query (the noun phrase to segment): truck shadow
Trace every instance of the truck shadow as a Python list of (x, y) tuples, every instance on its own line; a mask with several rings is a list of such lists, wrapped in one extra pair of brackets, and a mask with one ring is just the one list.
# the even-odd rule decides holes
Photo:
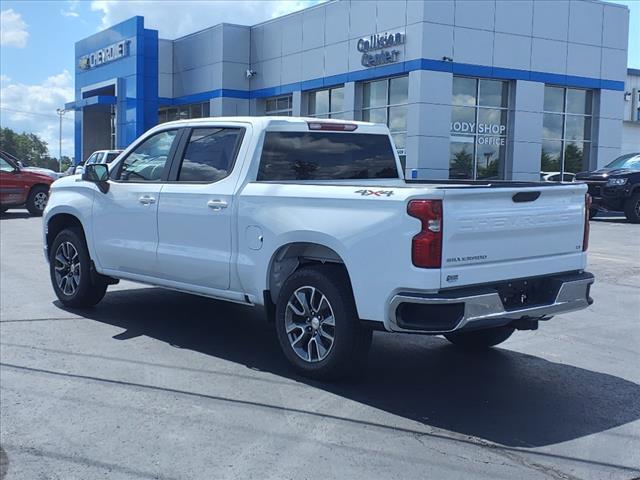
[(571, 440), (626, 424), (640, 418), (640, 386), (618, 377), (549, 361), (539, 357), (498, 348), (484, 353), (464, 353), (439, 337), (375, 334), (366, 369), (358, 379), (336, 383), (321, 383), (300, 377), (290, 369), (279, 350), (274, 330), (254, 309), (155, 288), (143, 288), (109, 292), (99, 307), (75, 312), (89, 319), (126, 329), (112, 338), (124, 341), (142, 335), (157, 339), (179, 348), (189, 349), (308, 384), (344, 397), (427, 425), (513, 447), (538, 447)]

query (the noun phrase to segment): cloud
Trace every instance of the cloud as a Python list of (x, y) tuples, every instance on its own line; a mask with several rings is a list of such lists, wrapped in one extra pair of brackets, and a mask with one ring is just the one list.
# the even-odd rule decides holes
[[(59, 120), (55, 109), (63, 107), (65, 103), (73, 100), (74, 96), (73, 80), (72, 75), (65, 70), (59, 74), (48, 77), (43, 83), (30, 85), (19, 83), (15, 83), (6, 75), (0, 75), (0, 125), (21, 132), (35, 133), (48, 143), (50, 156), (58, 157), (59, 127)], [(63, 155), (73, 156), (73, 113), (68, 111), (63, 120), (63, 136), (62, 151)]]
[(68, 17), (77, 18), (81, 15), (76, 11), (78, 4), (78, 0), (70, 0), (66, 3), (68, 3), (69, 7), (67, 10), (63, 9), (60, 10), (61, 15), (65, 17)]
[(27, 25), (22, 18), (20, 14), (11, 9), (0, 11), (0, 46), (14, 46), (20, 48), (25, 48), (29, 34), (27, 30)]
[(325, 0), (276, 1), (270, 0), (238, 1), (228, 1), (222, 0), (209, 2), (188, 0), (180, 1), (162, 1), (160, 9), (157, 2), (134, 0), (127, 1), (111, 0), (94, 0), (91, 4), (91, 9), (102, 13), (102, 24), (100, 28), (104, 29), (133, 16), (140, 15), (145, 16), (145, 27), (159, 30), (160, 38), (173, 39), (223, 22), (250, 25), (306, 8), (312, 5), (320, 3)]

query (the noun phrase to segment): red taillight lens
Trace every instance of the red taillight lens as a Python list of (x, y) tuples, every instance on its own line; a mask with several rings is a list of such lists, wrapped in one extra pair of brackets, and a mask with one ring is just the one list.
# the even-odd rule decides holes
[(587, 251), (589, 243), (590, 227), (589, 215), (590, 209), (592, 202), (591, 196), (587, 193), (585, 196), (585, 219), (583, 236), (583, 240), (582, 251)]
[(442, 240), (442, 204), (441, 200), (411, 200), (408, 205), (407, 211), (410, 216), (417, 218), (422, 221), (421, 231), (412, 240), (412, 262), (414, 266), (424, 268), (441, 268)]

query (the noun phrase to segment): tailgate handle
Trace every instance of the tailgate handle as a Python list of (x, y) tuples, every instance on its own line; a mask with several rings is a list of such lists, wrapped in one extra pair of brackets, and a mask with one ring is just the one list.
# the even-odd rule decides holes
[(526, 192), (519, 192), (513, 195), (512, 200), (517, 203), (530, 202), (534, 201), (539, 198), (541, 192), (537, 191), (530, 191)]

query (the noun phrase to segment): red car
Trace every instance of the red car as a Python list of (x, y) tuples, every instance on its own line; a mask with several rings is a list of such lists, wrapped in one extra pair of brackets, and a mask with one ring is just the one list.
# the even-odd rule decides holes
[(51, 184), (54, 180), (48, 175), (22, 169), (9, 156), (4, 154), (4, 152), (0, 152), (0, 213), (5, 212), (8, 208), (26, 207), (32, 216), (41, 216), (46, 206), (49, 195), (49, 189)]

